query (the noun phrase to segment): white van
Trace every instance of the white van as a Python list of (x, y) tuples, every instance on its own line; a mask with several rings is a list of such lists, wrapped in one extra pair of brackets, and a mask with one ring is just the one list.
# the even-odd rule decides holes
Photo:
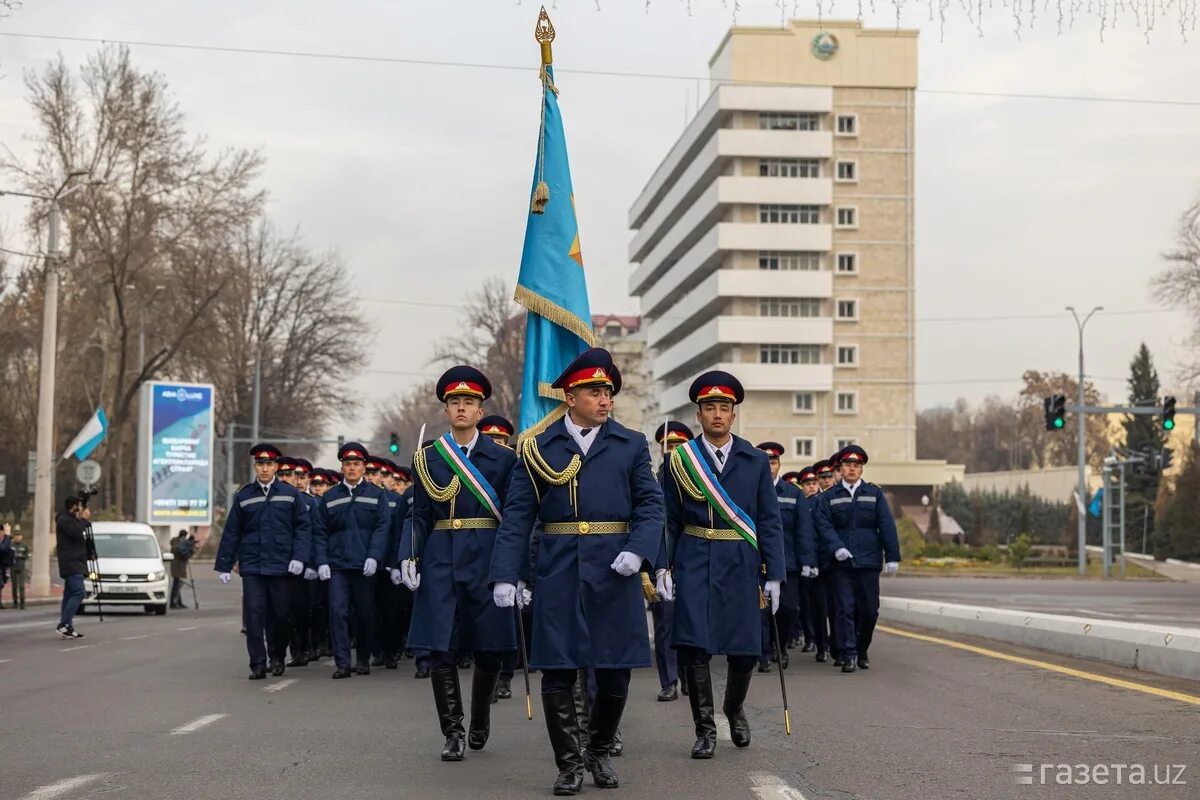
[(167, 612), (169, 599), (169, 581), (164, 561), (172, 558), (171, 554), (163, 554), (152, 528), (145, 523), (99, 521), (91, 523), (98, 560), (98, 577), (99, 596), (96, 595), (97, 582), (85, 575), (85, 591), (84, 608), (100, 603), (103, 607), (132, 606), (143, 606), (146, 612), (164, 616)]

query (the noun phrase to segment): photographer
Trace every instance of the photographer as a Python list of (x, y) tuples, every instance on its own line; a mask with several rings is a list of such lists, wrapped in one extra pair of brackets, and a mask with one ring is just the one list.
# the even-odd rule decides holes
[(56, 518), (56, 544), (60, 576), (64, 579), (64, 586), (60, 622), (56, 630), (62, 638), (73, 639), (83, 638), (83, 634), (76, 632), (73, 623), (74, 616), (85, 596), (84, 582), (88, 569), (87, 561), (88, 556), (87, 533), (90, 527), (91, 513), (84, 501), (74, 495), (66, 499), (63, 511)]
[(170, 603), (170, 609), (182, 609), (186, 607), (182, 599), (182, 589), (188, 578), (188, 569), (190, 558), (194, 555), (196, 544), (195, 538), (189, 534), (187, 530), (180, 530), (177, 537), (171, 542), (171, 551), (174, 557), (170, 566), (170, 570), (172, 581)]

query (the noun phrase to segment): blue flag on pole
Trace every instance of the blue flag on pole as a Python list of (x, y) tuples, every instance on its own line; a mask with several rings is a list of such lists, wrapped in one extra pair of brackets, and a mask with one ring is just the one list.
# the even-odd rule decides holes
[(542, 93), (542, 114), (529, 213), (515, 300), (528, 310), (523, 383), (519, 426), (522, 436), (536, 435), (562, 415), (564, 409), (562, 392), (550, 386), (572, 360), (594, 343), (590, 312), (565, 136), (550, 61), (549, 41), (542, 38), (544, 29), (554, 36), (547, 17), (543, 28), (539, 17), (539, 41), (543, 44)]
[(73, 455), (82, 461), (88, 458), (105, 438), (107, 433), (108, 423), (104, 410), (101, 406), (87, 422), (63, 453), (63, 460)]

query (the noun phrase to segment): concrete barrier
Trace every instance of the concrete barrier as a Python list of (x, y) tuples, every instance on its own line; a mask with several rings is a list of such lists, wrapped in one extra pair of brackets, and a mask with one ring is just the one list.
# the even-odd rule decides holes
[(1130, 668), (1200, 681), (1200, 630), (984, 607), (915, 599), (882, 597), (880, 614), (882, 620), (942, 631), (984, 637), (1068, 656), (1094, 659)]

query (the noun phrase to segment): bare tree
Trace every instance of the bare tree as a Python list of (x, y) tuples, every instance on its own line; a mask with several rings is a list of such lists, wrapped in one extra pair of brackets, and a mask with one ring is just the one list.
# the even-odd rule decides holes
[(1196, 201), (1181, 215), (1175, 248), (1163, 256), (1168, 266), (1152, 280), (1152, 290), (1156, 299), (1167, 305), (1187, 310), (1192, 317), (1192, 330), (1187, 342), (1192, 351), (1182, 359), (1180, 377), (1184, 383), (1193, 384), (1200, 376), (1200, 201)]
[[(1064, 373), (1044, 373), (1028, 369), (1023, 375), (1024, 386), (1020, 393), (1018, 404), (1021, 416), (1021, 431), (1031, 449), (1034, 463), (1039, 468), (1076, 464), (1078, 443), (1077, 426), (1069, 423), (1062, 431), (1045, 431), (1043, 399), (1054, 394), (1064, 394), (1072, 404), (1078, 396), (1078, 381)], [(1107, 417), (1103, 415), (1089, 415), (1085, 423), (1087, 461), (1093, 465), (1099, 465), (1110, 451), (1110, 447)], [(1103, 399), (1092, 382), (1084, 382), (1084, 401), (1090, 405), (1098, 405)]]

